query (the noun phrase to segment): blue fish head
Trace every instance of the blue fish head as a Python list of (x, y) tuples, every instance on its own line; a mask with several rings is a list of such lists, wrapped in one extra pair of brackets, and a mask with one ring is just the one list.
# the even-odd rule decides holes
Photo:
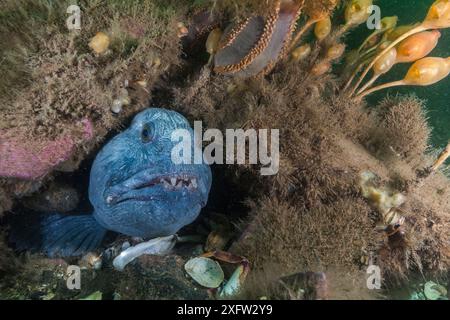
[(104, 228), (135, 237), (151, 238), (175, 234), (178, 230), (194, 221), (206, 204), (212, 181), (211, 171), (209, 165), (189, 163), (180, 164), (172, 159), (172, 154), (179, 141), (172, 141), (172, 133), (181, 130), (189, 134), (192, 156), (195, 148), (193, 131), (188, 122), (182, 115), (166, 109), (150, 108), (137, 115), (129, 128), (115, 137), (100, 151), (95, 160), (91, 171), (89, 191), (89, 196), (95, 210), (93, 215)]

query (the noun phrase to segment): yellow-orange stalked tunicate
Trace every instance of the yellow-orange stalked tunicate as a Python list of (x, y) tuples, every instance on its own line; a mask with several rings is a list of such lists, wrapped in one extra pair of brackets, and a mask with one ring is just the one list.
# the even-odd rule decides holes
[(331, 65), (329, 61), (324, 61), (320, 63), (316, 65), (315, 65), (311, 71), (312, 74), (316, 76), (320, 76), (325, 74), (326, 73), (331, 70)]
[(177, 34), (179, 38), (181, 38), (187, 35), (189, 32), (188, 28), (185, 26), (183, 22), (178, 22), (177, 25)]
[(291, 56), (293, 61), (300, 61), (306, 58), (310, 54), (312, 50), (310, 45), (308, 44), (306, 44), (299, 47), (292, 51)]
[(221, 39), (223, 33), (221, 29), (217, 28), (216, 28), (210, 33), (206, 42), (206, 46), (207, 52), (211, 55), (215, 54), (217, 51), (219, 43)]
[(398, 16), (391, 16), (389, 17), (384, 17), (381, 21), (381, 30), (387, 30), (392, 29), (396, 27), (398, 22)]
[(434, 84), (442, 80), (448, 76), (450, 72), (450, 58), (444, 59), (446, 58), (429, 57), (420, 60), (416, 62), (412, 65), (404, 79), (404, 83), (408, 85), (413, 85), (426, 86)]
[(328, 49), (326, 57), (330, 61), (338, 59), (344, 54), (346, 46), (343, 44), (335, 44)]
[(427, 57), (417, 61), (412, 65), (407, 74), (403, 80), (396, 81), (377, 86), (365, 91), (359, 92), (357, 98), (361, 99), (362, 98), (373, 93), (381, 90), (398, 86), (405, 86), (409, 85), (422, 86), (427, 86), (432, 85), (446, 78), (450, 73), (450, 58)]
[[(386, 40), (386, 34), (392, 32), (395, 28), (397, 24), (398, 20), (398, 16), (389, 16), (391, 17), (386, 17), (381, 20), (380, 23), (380, 28), (374, 31), (361, 45), (358, 50), (358, 52), (362, 51), (365, 48), (369, 49), (369, 50), (375, 47), (378, 43), (383, 42)], [(385, 34), (383, 36), (380, 42), (380, 36), (381, 34)]]
[(345, 17), (346, 25), (358, 25), (364, 23), (369, 18), (370, 14), (369, 7), (373, 5), (373, 0), (351, 0), (348, 4), (345, 10)]
[(377, 81), (380, 76), (386, 73), (391, 70), (394, 65), (396, 64), (397, 56), (397, 52), (396, 48), (392, 48), (387, 52), (383, 55), (381, 57), (374, 65), (373, 68), (374, 74), (372, 78), (358, 91), (358, 94), (360, 94), (370, 87)]
[(375, 74), (378, 75), (384, 74), (388, 72), (395, 64), (397, 59), (397, 49), (393, 48), (390, 50), (377, 61), (373, 68)]
[(100, 54), (105, 53), (108, 48), (110, 44), (110, 40), (109, 36), (102, 32), (98, 32), (91, 40), (89, 44), (89, 46), (95, 53)]
[[(425, 19), (422, 23), (414, 27), (397, 38), (385, 49), (377, 55), (361, 74), (360, 79), (357, 83), (356, 88), (362, 82), (376, 62), (390, 49), (399, 44), (404, 40), (416, 34), (433, 29), (450, 28), (450, 0), (437, 0), (431, 6)], [(362, 97), (378, 90), (384, 89), (390, 86), (401, 85), (400, 82), (396, 82), (373, 88), (358, 96)]]
[(430, 8), (426, 18), (422, 24), (428, 28), (450, 28), (450, 0), (439, 0), (434, 2)]
[(397, 52), (397, 63), (403, 63), (413, 62), (426, 57), (437, 45), (441, 34), (437, 29), (432, 31), (427, 31), (416, 34), (406, 39), (398, 45)]
[(401, 36), (407, 32), (408, 32), (419, 25), (420, 24), (414, 24), (410, 25), (405, 25), (399, 26), (393, 29), (386, 32), (383, 40), (390, 41), (390, 42), (394, 41)]
[(330, 33), (332, 28), (332, 24), (330, 16), (325, 18), (317, 22), (315, 26), (314, 33), (317, 39), (320, 41), (326, 38)]

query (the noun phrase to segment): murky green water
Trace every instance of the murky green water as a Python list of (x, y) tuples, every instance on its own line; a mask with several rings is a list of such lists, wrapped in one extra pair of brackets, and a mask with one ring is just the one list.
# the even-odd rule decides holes
[[(436, 147), (444, 147), (450, 139), (450, 78), (439, 83), (429, 87), (400, 87), (382, 91), (370, 97), (370, 103), (374, 104), (381, 99), (388, 93), (394, 94), (399, 93), (409, 93), (413, 92), (420, 98), (426, 100), (427, 109), (430, 123), (433, 129), (433, 134), (431, 143)], [(379, 5), (382, 10), (382, 16), (390, 16), (397, 15), (399, 18), (399, 25), (409, 24), (419, 22), (423, 20), (430, 6), (435, 0), (380, 0), (373, 3)], [(446, 57), (450, 56), (450, 29), (442, 30), (442, 36), (437, 47), (431, 54), (431, 56), (442, 57)], [(387, 82), (402, 79), (406, 73), (410, 65), (408, 64), (396, 65), (391, 72), (379, 80), (379, 82)], [(355, 32), (349, 34), (347, 41), (351, 46), (355, 46), (361, 42), (370, 33), (364, 24)]]

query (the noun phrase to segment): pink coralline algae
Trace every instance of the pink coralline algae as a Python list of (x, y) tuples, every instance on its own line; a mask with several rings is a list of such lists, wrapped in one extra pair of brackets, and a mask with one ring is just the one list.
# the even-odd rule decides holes
[[(51, 172), (58, 165), (68, 160), (73, 156), (76, 149), (76, 139), (70, 135), (65, 135), (59, 138), (52, 140), (44, 139), (40, 140), (36, 139), (32, 140), (24, 135), (12, 136), (2, 132), (0, 135), (0, 177), (9, 178), (15, 178), (23, 180), (39, 180)], [(84, 119), (81, 123), (83, 126), (83, 141), (88, 141), (92, 139), (94, 135), (93, 125), (90, 120)]]

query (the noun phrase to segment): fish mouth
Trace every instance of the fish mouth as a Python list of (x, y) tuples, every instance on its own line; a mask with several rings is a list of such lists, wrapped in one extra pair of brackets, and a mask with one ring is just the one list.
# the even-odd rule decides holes
[(136, 189), (140, 189), (144, 188), (151, 187), (158, 185), (162, 185), (166, 190), (178, 190), (185, 189), (193, 191), (198, 188), (198, 182), (197, 177), (188, 175), (165, 175), (160, 177), (153, 179), (136, 187)]
[(104, 197), (105, 201), (107, 205), (116, 205), (128, 201), (154, 201), (163, 198), (164, 193), (178, 193), (184, 196), (192, 196), (200, 194), (201, 202), (202, 207), (207, 203), (204, 195), (206, 190), (203, 181), (197, 175), (190, 173), (181, 173), (183, 172), (160, 174), (153, 174), (143, 171), (132, 176), (124, 181), (107, 188)]

